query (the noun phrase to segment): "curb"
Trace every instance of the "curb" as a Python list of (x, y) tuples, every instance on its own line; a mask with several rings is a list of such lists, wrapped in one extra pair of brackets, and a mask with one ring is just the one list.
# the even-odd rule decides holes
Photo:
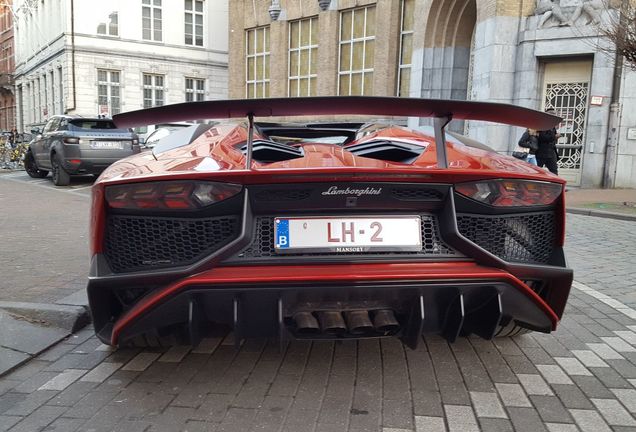
[(567, 213), (606, 218), (628, 221), (636, 221), (636, 215), (626, 214), (599, 210), (583, 208), (571, 207), (573, 208), (566, 208)]

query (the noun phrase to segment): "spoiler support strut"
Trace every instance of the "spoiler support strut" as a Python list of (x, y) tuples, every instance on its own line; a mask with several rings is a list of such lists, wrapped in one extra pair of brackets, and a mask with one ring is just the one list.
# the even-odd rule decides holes
[(434, 134), (436, 147), (437, 161), (438, 168), (443, 169), (448, 168), (448, 164), (446, 144), (446, 138), (445, 127), (449, 124), (452, 119), (452, 115), (448, 115), (443, 117), (434, 117)]
[(247, 140), (246, 163), (246, 169), (251, 171), (252, 161), (253, 140), (254, 138), (254, 114), (251, 112), (247, 114), (248, 124), (248, 136)]

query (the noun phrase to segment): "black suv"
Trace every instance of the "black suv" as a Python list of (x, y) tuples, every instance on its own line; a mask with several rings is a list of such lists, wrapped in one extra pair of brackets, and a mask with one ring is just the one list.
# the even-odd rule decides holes
[(93, 174), (98, 175), (111, 164), (116, 161), (140, 151), (137, 135), (127, 129), (118, 129), (110, 118), (89, 118), (77, 116), (58, 115), (53, 117), (47, 122), (42, 131), (37, 128), (32, 130), (34, 137), (25, 156), (25, 169), (29, 176), (36, 178), (45, 178), (51, 170), (54, 184), (60, 186), (69, 184), (71, 175)]

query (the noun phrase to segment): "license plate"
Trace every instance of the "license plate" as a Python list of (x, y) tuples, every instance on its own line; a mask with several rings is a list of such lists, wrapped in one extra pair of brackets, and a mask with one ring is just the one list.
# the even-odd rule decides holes
[(124, 143), (121, 141), (91, 141), (90, 144), (91, 148), (100, 149), (120, 149), (120, 150), (124, 148)]
[(318, 253), (322, 252), (339, 253), (353, 253), (403, 251), (420, 251), (422, 247), (421, 240), (421, 221), (419, 216), (387, 217), (381, 217), (370, 216), (349, 218), (333, 217), (293, 218), (275, 218), (275, 229), (274, 244), (276, 253)]

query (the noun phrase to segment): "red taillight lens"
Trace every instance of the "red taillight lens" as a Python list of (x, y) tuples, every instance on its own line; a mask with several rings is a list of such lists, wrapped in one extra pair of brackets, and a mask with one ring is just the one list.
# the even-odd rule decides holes
[(511, 180), (498, 179), (494, 180), (490, 180), (457, 184), (454, 189), (459, 193), (467, 197), (486, 204), (499, 207), (515, 207), (548, 205), (552, 204), (562, 194), (562, 185), (557, 183), (523, 180)]
[(198, 209), (222, 201), (238, 194), (242, 189), (241, 185), (227, 183), (187, 181), (168, 181), (166, 182), (159, 182), (139, 183), (111, 186), (106, 187), (106, 200), (111, 208), (130, 209)]

